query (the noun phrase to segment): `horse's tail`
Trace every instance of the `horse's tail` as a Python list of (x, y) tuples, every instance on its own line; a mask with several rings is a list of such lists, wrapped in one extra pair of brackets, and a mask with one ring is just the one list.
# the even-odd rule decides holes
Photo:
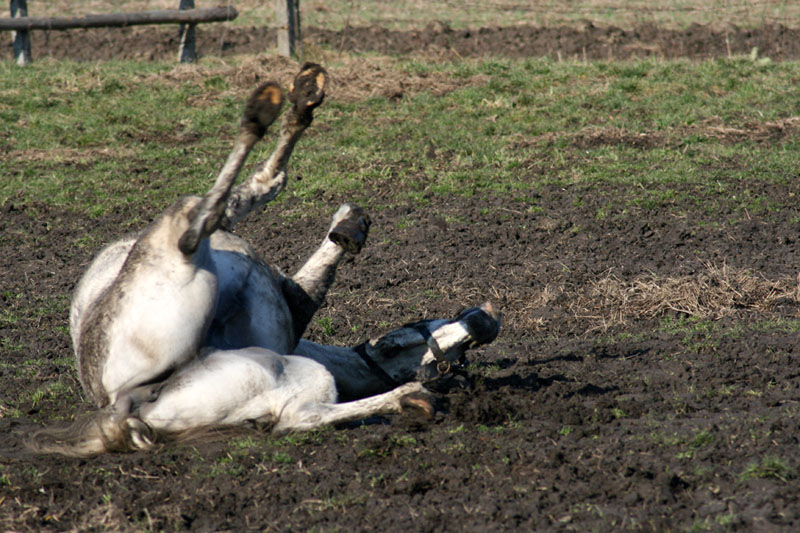
[(155, 441), (155, 435), (151, 428), (136, 416), (120, 413), (111, 406), (85, 415), (68, 425), (46, 428), (36, 431), (26, 441), (27, 447), (35, 453), (55, 453), (72, 457), (87, 457), (109, 452), (120, 452), (151, 448)]

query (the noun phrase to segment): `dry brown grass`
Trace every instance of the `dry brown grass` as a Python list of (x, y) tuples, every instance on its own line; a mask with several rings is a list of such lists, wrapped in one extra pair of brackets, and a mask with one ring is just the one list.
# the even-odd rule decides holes
[(569, 301), (569, 311), (578, 318), (587, 319), (606, 327), (624, 325), (635, 319), (650, 319), (659, 317), (671, 312), (704, 319), (718, 319), (743, 311), (769, 312), (782, 302), (800, 303), (800, 276), (795, 279), (769, 280), (750, 270), (707, 264), (705, 270), (691, 276), (668, 277), (664, 278), (651, 274), (644, 275), (633, 280), (624, 280), (612, 275), (596, 281)]
[(72, 164), (91, 163), (93, 164), (99, 161), (107, 161), (125, 157), (131, 157), (133, 153), (133, 149), (113, 149), (106, 147), (99, 148), (95, 147), (79, 148), (73, 148), (57, 147), (59, 148), (41, 149), (32, 148), (25, 150), (12, 150), (5, 155), (10, 160), (16, 160), (22, 162), (64, 163)]
[(574, 148), (585, 149), (599, 146), (622, 145), (643, 148), (659, 147), (674, 148), (681, 146), (689, 135), (730, 144), (746, 142), (764, 142), (796, 138), (800, 133), (800, 116), (793, 116), (782, 119), (762, 122), (750, 121), (737, 127), (729, 126), (719, 117), (711, 117), (700, 123), (678, 128), (655, 131), (631, 131), (624, 128), (592, 125), (575, 132), (552, 132), (517, 140), (514, 144), (514, 148), (549, 147), (564, 139)]
[[(437, 286), (437, 292), (446, 299), (456, 301), (460, 298), (473, 304), (487, 297), (504, 312), (504, 329), (515, 334), (549, 331), (555, 321), (563, 324), (565, 318), (572, 319), (575, 330), (591, 331), (630, 326), (636, 322), (662, 318), (674, 314), (712, 320), (755, 312), (766, 318), (782, 304), (800, 304), (800, 277), (771, 280), (752, 270), (732, 268), (725, 265), (706, 264), (703, 269), (693, 275), (663, 277), (652, 273), (644, 274), (633, 279), (624, 279), (611, 275), (580, 285), (571, 285), (567, 280), (536, 287), (508, 286), (499, 281), (489, 287), (474, 286), (471, 280), (466, 279)], [(395, 305), (396, 301), (386, 301), (385, 306)], [(372, 305), (380, 307), (381, 302), (371, 302)]]
[[(331, 84), (327, 98), (338, 102), (354, 102), (377, 96), (396, 98), (424, 92), (440, 95), (468, 86), (486, 83), (487, 77), (481, 75), (468, 78), (453, 78), (445, 73), (414, 73), (402, 69), (397, 59), (386, 57), (357, 58), (345, 55), (336, 55), (331, 53), (318, 60), (325, 64), (331, 76)], [(207, 90), (190, 101), (189, 105), (203, 105), (210, 101), (231, 96), (238, 97), (251, 90), (257, 83), (268, 80), (274, 80), (286, 87), (301, 66), (298, 62), (278, 55), (259, 54), (245, 57), (235, 61), (209, 58), (200, 64), (178, 65), (166, 72), (148, 76), (143, 83), (201, 84), (210, 77), (217, 76), (225, 80), (229, 88), (219, 91)]]

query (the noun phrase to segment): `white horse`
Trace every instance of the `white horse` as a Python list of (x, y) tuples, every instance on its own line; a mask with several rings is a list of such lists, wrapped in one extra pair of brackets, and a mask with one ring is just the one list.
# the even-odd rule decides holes
[[(144, 449), (165, 438), (177, 438), (199, 430), (239, 425), (252, 421), (271, 424), (274, 431), (304, 430), (322, 425), (397, 412), (410, 406), (430, 415), (433, 406), (418, 379), (428, 379), (448, 371), (450, 362), (460, 359), (468, 347), (492, 341), (499, 331), (500, 315), (489, 303), (467, 310), (452, 320), (428, 320), (407, 326), (353, 348), (326, 346), (300, 339), (331, 284), (338, 264), (347, 253), (359, 253), (366, 239), (371, 220), (360, 208), (346, 203), (337, 212), (321, 246), (294, 276), (289, 277), (265, 263), (245, 241), (229, 232), (233, 225), (253, 210), (276, 197), (286, 184), (288, 159), (298, 139), (313, 120), (313, 109), (323, 101), (328, 75), (320, 65), (305, 64), (289, 88), (290, 109), (283, 115), (279, 140), (273, 153), (241, 186), (232, 187), (251, 149), (279, 114), (284, 94), (275, 82), (261, 85), (247, 101), (234, 147), (210, 191), (204, 197), (182, 197), (138, 236), (119, 241), (103, 249), (84, 274), (72, 301), (70, 324), (80, 379), (87, 396), (100, 408), (65, 428), (47, 428), (35, 433), (28, 444), (36, 451), (85, 456), (116, 450)], [(336, 404), (339, 395), (352, 401)]]

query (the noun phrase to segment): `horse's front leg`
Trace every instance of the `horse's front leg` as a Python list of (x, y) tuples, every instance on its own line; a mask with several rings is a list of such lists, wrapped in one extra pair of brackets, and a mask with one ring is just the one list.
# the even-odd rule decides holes
[(291, 279), (285, 278), (283, 285), (283, 292), (292, 315), (294, 328), (295, 340), (299, 341), (314, 314), (324, 302), (327, 292), (333, 283), (338, 265), (347, 254), (358, 254), (365, 244), (371, 222), (370, 218), (362, 208), (351, 204), (343, 204), (335, 214), (327, 235), (319, 247)]
[(294, 402), (287, 404), (272, 432), (279, 434), (291, 431), (304, 431), (323, 426), (363, 419), (378, 415), (397, 414), (409, 410), (430, 419), (434, 414), (433, 398), (419, 382), (405, 384), (385, 393), (345, 403), (302, 402)]

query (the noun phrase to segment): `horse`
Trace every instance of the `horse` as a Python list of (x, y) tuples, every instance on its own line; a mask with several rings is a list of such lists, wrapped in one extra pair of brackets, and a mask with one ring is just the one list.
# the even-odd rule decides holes
[(413, 409), (428, 417), (433, 411), (431, 396), (420, 382), (449, 372), (451, 364), (463, 358), (466, 349), (493, 341), (499, 331), (501, 315), (489, 302), (466, 310), (451, 319), (426, 320), (410, 324), (354, 347), (325, 346), (301, 338), (334, 280), (337, 267), (344, 256), (358, 254), (366, 242), (371, 220), (362, 208), (346, 203), (337, 210), (320, 246), (292, 277), (263, 260), (247, 242), (231, 232), (235, 223), (273, 199), (286, 187), (288, 161), (299, 138), (313, 121), (313, 110), (323, 102), (330, 76), (320, 65), (305, 63), (288, 88), (289, 109), (282, 116), (278, 141), (272, 154), (240, 185), (233, 187), (250, 151), (279, 116), (286, 97), (276, 82), (262, 83), (247, 100), (232, 151), (206, 195), (181, 197), (138, 235), (122, 239), (104, 248), (91, 263), (75, 290), (70, 310), (70, 330), (81, 385), (96, 409), (67, 426), (41, 429), (27, 441), (32, 451), (85, 457), (107, 452), (147, 449), (162, 441), (178, 439), (201, 431), (256, 423), (281, 433)]

